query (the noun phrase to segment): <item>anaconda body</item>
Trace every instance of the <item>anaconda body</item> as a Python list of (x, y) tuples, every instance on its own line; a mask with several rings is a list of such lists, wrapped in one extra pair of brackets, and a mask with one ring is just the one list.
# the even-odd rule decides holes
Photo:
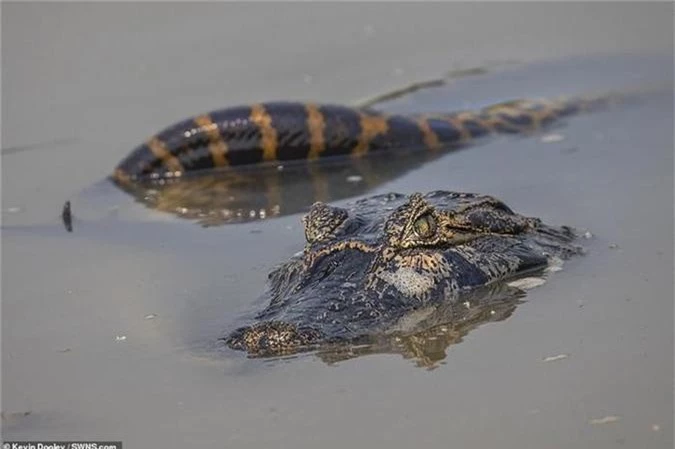
[(350, 108), (345, 106), (287, 102), (258, 104), (236, 107), (215, 111), (182, 121), (165, 129), (132, 151), (114, 170), (113, 179), (124, 186), (144, 180), (177, 178), (185, 174), (226, 167), (237, 167), (264, 163), (322, 159), (343, 156), (360, 157), (367, 154), (407, 150), (437, 151), (458, 146), (491, 133), (521, 133), (533, 131), (561, 117), (593, 108), (607, 101), (609, 97), (559, 98), (551, 100), (519, 100), (497, 104), (480, 110), (445, 114), (389, 115), (369, 109)]

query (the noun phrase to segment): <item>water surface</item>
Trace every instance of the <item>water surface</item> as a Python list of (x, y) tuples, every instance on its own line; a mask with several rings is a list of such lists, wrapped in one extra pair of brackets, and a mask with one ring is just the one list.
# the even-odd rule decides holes
[[(521, 213), (590, 230), (586, 256), (570, 261), (544, 285), (533, 290), (508, 319), (474, 329), (429, 371), (398, 355), (371, 355), (329, 365), (310, 354), (282, 360), (249, 360), (239, 353), (215, 350), (212, 343), (242, 317), (264, 306), (258, 299), (270, 269), (303, 247), (300, 213), (251, 223), (210, 227), (147, 208), (105, 180), (116, 162), (146, 136), (187, 115), (242, 102), (282, 99), (312, 99), (351, 103), (459, 68), (493, 67), (495, 61), (531, 62), (464, 78), (439, 89), (420, 91), (381, 106), (400, 112), (468, 108), (519, 97), (577, 93), (672, 79), (672, 5), (506, 5), (389, 6), (285, 5), (262, 27), (269, 5), (154, 6), (7, 4), (3, 6), (2, 402), (4, 439), (120, 439), (129, 447), (409, 447), (422, 444), (434, 447), (673, 447), (673, 95), (652, 95), (637, 103), (571, 119), (553, 131), (564, 139), (544, 144), (539, 136), (499, 138), (472, 149), (451, 153), (370, 188), (368, 194), (446, 189), (494, 194)], [(66, 233), (58, 217), (64, 200), (73, 200), (75, 232)]]

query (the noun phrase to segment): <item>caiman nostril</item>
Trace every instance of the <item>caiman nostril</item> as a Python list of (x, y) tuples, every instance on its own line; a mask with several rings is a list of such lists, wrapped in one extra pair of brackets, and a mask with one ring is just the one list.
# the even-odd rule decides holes
[(334, 231), (348, 218), (348, 212), (344, 209), (327, 205), (321, 202), (317, 202), (313, 204), (308, 213), (302, 220), (305, 230), (305, 236), (308, 243), (314, 243), (325, 239), (331, 236)]

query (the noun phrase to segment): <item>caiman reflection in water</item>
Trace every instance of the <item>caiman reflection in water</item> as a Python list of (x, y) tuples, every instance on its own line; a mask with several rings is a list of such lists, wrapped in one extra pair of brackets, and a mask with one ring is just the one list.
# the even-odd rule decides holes
[(436, 367), (446, 358), (449, 347), (462, 341), (469, 332), (487, 323), (501, 321), (510, 317), (525, 296), (525, 291), (502, 283), (478, 289), (465, 296), (462, 302), (447, 302), (410, 313), (398, 328), (393, 328), (386, 334), (364, 338), (360, 342), (350, 345), (334, 345), (318, 350), (316, 355), (327, 364), (331, 364), (362, 356), (374, 354), (398, 354), (415, 362), (417, 366), (432, 369)]

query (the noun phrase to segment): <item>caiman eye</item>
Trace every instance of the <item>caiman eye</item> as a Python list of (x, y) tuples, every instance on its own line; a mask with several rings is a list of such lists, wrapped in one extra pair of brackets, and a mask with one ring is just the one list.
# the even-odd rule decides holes
[(413, 227), (415, 232), (418, 237), (423, 238), (428, 238), (434, 235), (437, 227), (435, 219), (432, 215), (427, 214), (417, 219), (414, 223)]

